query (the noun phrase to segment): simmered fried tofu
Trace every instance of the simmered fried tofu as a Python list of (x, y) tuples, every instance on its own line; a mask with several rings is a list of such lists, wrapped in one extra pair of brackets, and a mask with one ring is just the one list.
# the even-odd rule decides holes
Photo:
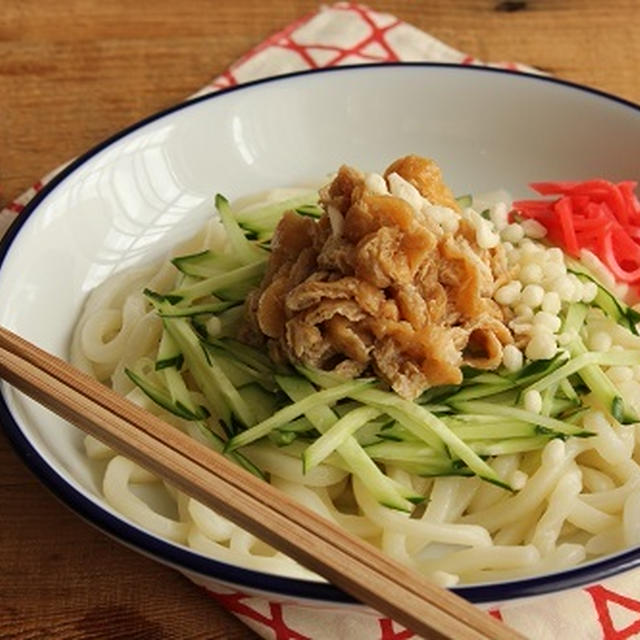
[(403, 397), (413, 399), (431, 386), (461, 383), (463, 365), (495, 370), (501, 362), (503, 346), (513, 341), (501, 308), (492, 298), (496, 285), (505, 276), (500, 246), (480, 247), (472, 222), (461, 216), (456, 202), (434, 161), (410, 155), (394, 162), (383, 175), (371, 180), (353, 168), (342, 166), (333, 181), (320, 192), (324, 215), (318, 222), (290, 212), (283, 216), (274, 236), (268, 270), (258, 290), (252, 293), (247, 302), (248, 317), (243, 335), (254, 342), (266, 342), (273, 356), (354, 377), (370, 369)]

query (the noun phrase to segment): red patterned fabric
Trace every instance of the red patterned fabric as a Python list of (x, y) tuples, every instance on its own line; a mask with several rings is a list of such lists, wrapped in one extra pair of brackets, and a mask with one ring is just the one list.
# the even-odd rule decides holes
[(260, 624), (269, 629), (274, 640), (312, 640), (309, 636), (304, 635), (290, 628), (285, 622), (283, 618), (283, 607), (282, 603), (272, 601), (268, 602), (269, 610), (269, 615), (264, 615), (244, 602), (252, 597), (242, 592), (234, 592), (227, 594), (221, 593), (217, 593), (209, 589), (207, 592), (211, 597), (228, 610), (238, 616), (243, 616)]
[[(405, 61), (426, 61), (483, 64), (477, 60), (456, 50), (391, 15), (374, 11), (355, 3), (341, 2), (304, 16), (255, 47), (196, 95), (205, 94), (256, 79), (295, 71), (348, 64)], [(640, 574), (633, 572), (610, 579), (606, 583), (525, 601), (507, 602), (487, 612), (534, 640), (624, 640), (640, 637)], [(236, 588), (190, 574), (192, 580), (205, 588), (211, 597), (237, 616), (264, 638), (276, 640), (405, 640), (416, 636), (392, 621), (365, 607), (350, 605), (332, 605), (292, 599), (275, 600), (262, 594)], [(55, 175), (59, 168), (38, 182), (28, 191), (0, 212), (0, 235), (34, 195)], [(494, 65), (513, 70), (535, 71), (517, 63), (502, 63)]]
[[(602, 637), (607, 640), (625, 640), (635, 637), (639, 637), (640, 631), (640, 601), (626, 596), (606, 588), (602, 585), (595, 585), (584, 590), (592, 597), (602, 632)], [(620, 628), (613, 622), (615, 613), (611, 605), (617, 605), (632, 614), (632, 622)]]

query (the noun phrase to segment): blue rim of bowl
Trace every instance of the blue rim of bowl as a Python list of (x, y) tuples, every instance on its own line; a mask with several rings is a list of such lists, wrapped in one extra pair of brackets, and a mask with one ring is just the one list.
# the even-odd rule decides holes
[[(125, 544), (178, 569), (247, 588), (316, 601), (355, 604), (359, 601), (332, 584), (278, 576), (238, 567), (207, 557), (159, 538), (111, 514), (69, 483), (44, 460), (20, 428), (5, 400), (4, 394), (0, 391), (0, 421), (10, 442), (25, 464), (44, 485), (66, 505), (87, 521)], [(98, 153), (129, 134), (159, 119), (202, 102), (219, 99), (228, 94), (263, 84), (273, 84), (304, 76), (334, 73), (348, 73), (392, 67), (453, 70), (457, 73), (510, 75), (523, 80), (554, 84), (622, 105), (640, 113), (640, 105), (600, 90), (557, 78), (508, 69), (447, 63), (406, 62), (402, 63), (373, 63), (295, 72), (257, 80), (191, 99), (150, 115), (108, 138), (74, 160), (39, 191), (18, 216), (0, 242), (0, 268), (22, 226), (49, 194), (78, 168)], [(536, 596), (593, 583), (636, 567), (640, 565), (640, 548), (629, 550), (558, 573), (494, 583), (455, 587), (451, 590), (473, 603), (498, 603), (503, 600)]]

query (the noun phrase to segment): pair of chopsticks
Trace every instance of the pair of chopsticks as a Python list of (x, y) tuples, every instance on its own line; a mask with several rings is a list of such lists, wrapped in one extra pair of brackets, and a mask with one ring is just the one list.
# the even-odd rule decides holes
[(180, 431), (118, 395), (92, 378), (6, 329), (0, 326), (0, 377), (81, 429), (91, 434), (274, 547), (293, 558), (360, 600), (425, 638), (461, 640), (511, 640), (524, 637), (453, 593), (429, 583), (416, 572), (385, 556), (371, 545), (354, 537)]

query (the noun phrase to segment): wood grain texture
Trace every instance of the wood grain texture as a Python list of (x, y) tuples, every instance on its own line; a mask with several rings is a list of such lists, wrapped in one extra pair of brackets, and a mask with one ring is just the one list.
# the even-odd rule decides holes
[[(248, 49), (289, 22), (316, 8), (319, 3), (302, 0), (136, 0), (60, 0), (54, 3), (37, 0), (2, 0), (0, 7), (0, 206), (13, 199), (43, 174), (130, 123), (182, 99), (202, 86)], [(226, 638), (233, 640), (257, 637), (178, 574), (120, 546), (70, 513), (44, 490), (12, 452), (4, 437), (0, 437), (0, 637), (13, 639), (84, 638)], [(370, 1), (369, 5), (392, 13), (460, 49), (485, 60), (516, 60), (537, 66), (556, 75), (640, 102), (640, 3), (635, 0), (530, 0), (526, 2), (491, 0)]]
[(46, 640), (95, 638), (151, 640), (181, 640), (185, 638), (215, 640), (249, 640), (258, 637), (181, 575), (124, 547), (82, 521), (63, 506), (33, 478), (2, 437), (0, 448), (0, 507), (2, 511), (0, 540), (0, 637), (6, 640)]

